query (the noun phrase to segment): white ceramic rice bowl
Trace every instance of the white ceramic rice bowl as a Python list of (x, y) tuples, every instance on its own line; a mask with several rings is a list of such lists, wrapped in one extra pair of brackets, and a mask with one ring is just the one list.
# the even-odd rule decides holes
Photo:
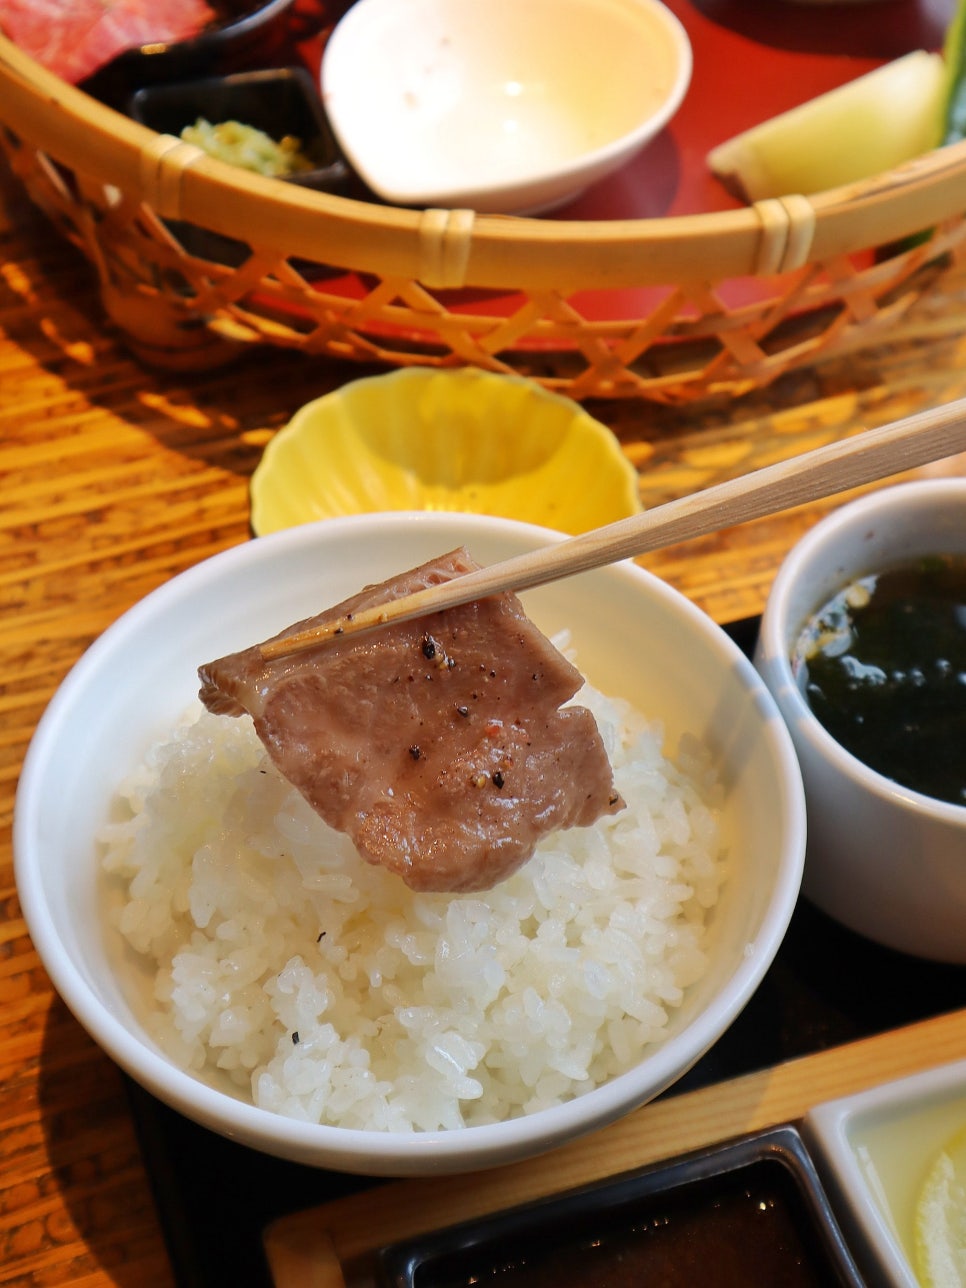
[(365, 1174), (406, 1176), (468, 1171), (532, 1156), (606, 1124), (656, 1096), (685, 1072), (731, 1024), (760, 983), (784, 936), (800, 888), (805, 840), (804, 805), (799, 770), (785, 726), (759, 676), (729, 638), (683, 596), (629, 562), (526, 593), (528, 611), (546, 632), (571, 628), (582, 670), (600, 690), (625, 695), (649, 716), (664, 720), (670, 746), (687, 730), (708, 744), (726, 790), (722, 833), (733, 855), (734, 869), (715, 910), (710, 968), (672, 1020), (669, 1037), (634, 1069), (572, 1102), (512, 1121), (436, 1133), (381, 1133), (307, 1124), (256, 1108), (175, 1068), (148, 1037), (137, 1015), (137, 977), (105, 922), (94, 839), (121, 779), (175, 722), (197, 693), (196, 665), (266, 636), (381, 579), (463, 543), (485, 564), (554, 541), (545, 529), (501, 519), (455, 514), (397, 513), (338, 519), (288, 530), (227, 551), (172, 579), (119, 619), (84, 655), (59, 689), (37, 728), (19, 785), (15, 821), (15, 868), (18, 891), (30, 933), (54, 985), (83, 1026), (122, 1069), (158, 1098), (203, 1126), (267, 1153), (306, 1164)]

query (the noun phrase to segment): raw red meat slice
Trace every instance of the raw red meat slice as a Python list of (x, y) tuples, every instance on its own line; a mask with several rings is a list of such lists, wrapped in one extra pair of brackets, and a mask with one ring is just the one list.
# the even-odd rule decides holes
[(71, 83), (78, 83), (124, 50), (151, 43), (171, 43), (191, 38), (199, 33), (216, 18), (215, 11), (203, 0), (0, 0), (0, 27), (13, 42), (47, 68)]
[[(516, 596), (505, 594), (365, 634), (333, 639), (314, 649), (266, 662), (257, 645), (199, 668), (202, 701), (213, 712), (232, 715), (248, 712), (275, 765), (331, 826), (350, 835), (363, 858), (393, 871), (415, 890), (469, 891), (490, 888), (525, 863), (542, 837), (561, 828), (589, 825), (602, 814), (623, 808), (596, 723), (588, 709), (564, 705), (583, 683), (580, 674), (527, 619)], [(362, 593), (288, 630), (283, 635), (456, 576), (478, 566), (460, 549)]]

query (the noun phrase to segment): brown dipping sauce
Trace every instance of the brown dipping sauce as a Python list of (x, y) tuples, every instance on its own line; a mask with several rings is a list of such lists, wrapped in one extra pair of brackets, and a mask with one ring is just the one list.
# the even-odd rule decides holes
[(842, 1281), (817, 1239), (803, 1202), (786, 1174), (775, 1165), (761, 1165), (653, 1199), (636, 1211), (626, 1212), (622, 1224), (607, 1225), (603, 1216), (600, 1227), (575, 1237), (563, 1222), (550, 1238), (477, 1253), (471, 1250), (417, 1267), (412, 1288), (643, 1288), (762, 1288), (823, 1288)]

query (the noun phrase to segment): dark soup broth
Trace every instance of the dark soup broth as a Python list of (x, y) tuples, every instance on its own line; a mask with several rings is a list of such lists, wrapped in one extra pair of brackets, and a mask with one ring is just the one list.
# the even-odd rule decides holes
[(841, 745), (875, 771), (904, 786), (943, 801), (966, 806), (966, 555), (926, 557), (863, 577), (843, 588), (810, 620), (798, 642), (793, 662), (804, 696), (817, 719)]

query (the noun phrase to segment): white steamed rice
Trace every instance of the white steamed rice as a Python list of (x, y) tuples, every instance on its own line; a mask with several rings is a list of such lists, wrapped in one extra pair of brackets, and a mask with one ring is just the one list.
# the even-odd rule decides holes
[(446, 1129), (512, 1118), (566, 1101), (629, 1069), (665, 1035), (670, 1015), (708, 966), (703, 942), (727, 867), (718, 840), (713, 777), (698, 747), (684, 746), (672, 764), (661, 752), (662, 733), (621, 703), (586, 688), (575, 699), (594, 710), (628, 808), (589, 827), (554, 834), (518, 873), (485, 895), (413, 894), (399, 878), (361, 862), (347, 838), (329, 828), (270, 764), (248, 720), (213, 717), (198, 707), (123, 786), (117, 818), (102, 830), (105, 870), (125, 892), (116, 923), (125, 940), (156, 973), (153, 1010), (145, 1022), (158, 1043), (178, 1065), (267, 1109), (314, 1123), (393, 1131)]

